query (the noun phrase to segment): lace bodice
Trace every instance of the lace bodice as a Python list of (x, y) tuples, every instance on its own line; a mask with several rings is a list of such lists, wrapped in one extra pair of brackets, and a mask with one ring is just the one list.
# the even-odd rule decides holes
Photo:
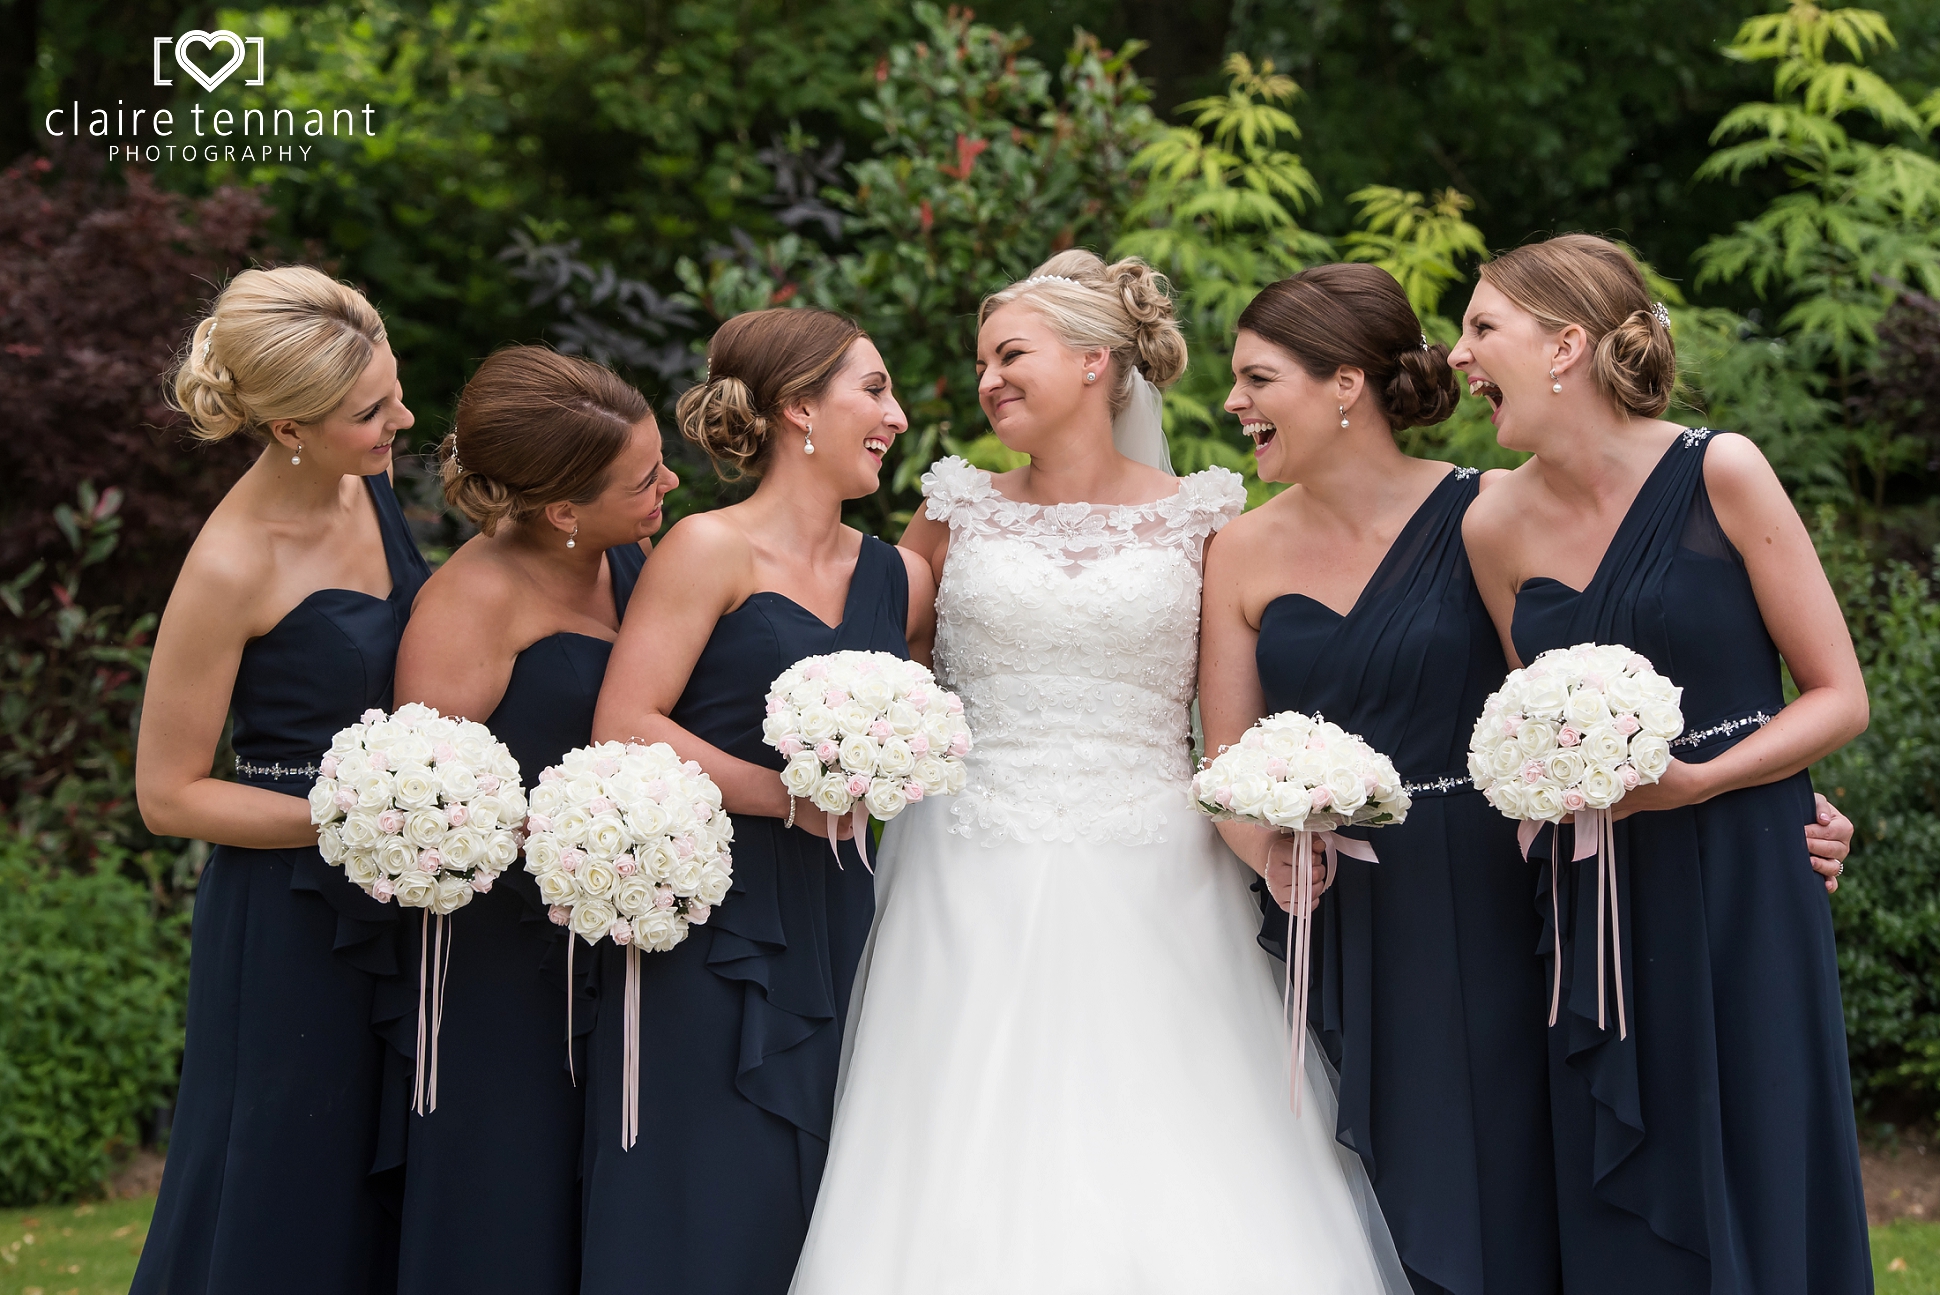
[(936, 674), (963, 699), (976, 744), (968, 760), (968, 784), (952, 805), (958, 833), (980, 840), (1155, 842), (1165, 839), (1168, 805), (1182, 811), (1190, 774), (1189, 709), (1196, 683), (1203, 547), (1209, 536), (1242, 511), (1246, 495), (1238, 474), (1216, 467), (1184, 477), (1174, 495), (1143, 505), (1030, 505), (999, 495), (988, 474), (953, 456), (940, 461), (922, 478), (928, 516), (950, 526), (950, 546), (937, 597)]

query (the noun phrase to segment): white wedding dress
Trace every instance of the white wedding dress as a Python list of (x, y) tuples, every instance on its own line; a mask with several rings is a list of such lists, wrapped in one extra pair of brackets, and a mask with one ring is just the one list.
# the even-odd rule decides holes
[(952, 457), (923, 478), (929, 516), (950, 524), (950, 549), (937, 599), (936, 673), (962, 697), (975, 739), (964, 793), (914, 804), (887, 827), (877, 868), (878, 914), (855, 986), (829, 1158), (792, 1290), (797, 1295), (1218, 1295), (1225, 1292), (1405, 1293), (1408, 1288), (1358, 1159), (1335, 1143), (1334, 1102), (1320, 1063), (1310, 1063), (1302, 1119), (1291, 1114), (1278, 963), (1259, 949), (1249, 873), (1190, 804), (1189, 706), (1195, 691), (1202, 546), (1245, 502), (1239, 477), (1220, 468), (1182, 478), (1177, 495), (1144, 506), (1022, 505), (997, 495), (987, 474)]

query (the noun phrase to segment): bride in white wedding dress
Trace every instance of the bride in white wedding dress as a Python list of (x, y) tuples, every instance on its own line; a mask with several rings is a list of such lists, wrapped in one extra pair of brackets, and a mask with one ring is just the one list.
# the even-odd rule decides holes
[(1074, 250), (986, 302), (979, 337), (980, 398), (998, 436), (1034, 462), (1001, 478), (947, 458), (923, 478), (928, 505), (903, 540), (938, 568), (936, 673), (962, 697), (976, 741), (963, 794), (914, 804), (887, 828), (878, 863), (876, 921), (854, 991), (829, 1159), (792, 1289), (795, 1295), (1212, 1295), (1243, 1290), (1404, 1294), (1409, 1289), (1358, 1159), (1335, 1143), (1332, 1092), (1317, 1060), (1309, 1064), (1301, 1119), (1292, 1115), (1278, 965), (1258, 948), (1249, 874), (1190, 803), (1189, 711), (1196, 677), (1202, 546), (1245, 502), (1240, 478), (1220, 468), (1172, 478), (1157, 421), (1157, 390), (1184, 369), (1184, 349), (1159, 278), (1141, 262), (1103, 263)]

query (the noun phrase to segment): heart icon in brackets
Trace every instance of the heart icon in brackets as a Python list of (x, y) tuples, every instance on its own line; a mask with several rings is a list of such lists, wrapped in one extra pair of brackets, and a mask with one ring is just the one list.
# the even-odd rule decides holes
[[(177, 64), (207, 91), (213, 91), (229, 77), (244, 61), (246, 52), (244, 41), (238, 34), (226, 29), (210, 32), (197, 29), (183, 33), (175, 42), (175, 57)], [(231, 48), (230, 58), (212, 75), (205, 73), (188, 55), (189, 46), (196, 45), (214, 51), (216, 46), (225, 44)]]

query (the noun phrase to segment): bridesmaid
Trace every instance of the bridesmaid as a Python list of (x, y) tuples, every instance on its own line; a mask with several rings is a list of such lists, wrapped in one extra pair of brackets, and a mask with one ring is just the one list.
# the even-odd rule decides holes
[[(1260, 478), (1294, 484), (1217, 535), (1208, 552), (1201, 664), (1201, 705), (1208, 749), (1233, 743), (1261, 715), (1289, 709), (1323, 713), (1393, 758), (1415, 803), (1404, 823), (1367, 833), (1380, 863), (1346, 860), (1316, 914), (1313, 1025), (1340, 1071), (1338, 1140), (1361, 1154), (1415, 1290), (1537, 1295), (1558, 1289), (1557, 1232), (1549, 1139), (1542, 966), (1532, 955), (1542, 931), (1532, 904), (1536, 871), (1517, 854), (1515, 827), (1473, 790), (1464, 768), (1472, 720), (1507, 668), (1469, 571), (1460, 525), (1480, 486), (1476, 470), (1403, 455), (1392, 433), (1447, 418), (1459, 391), (1442, 346), (1428, 347), (1407, 297), (1387, 271), (1360, 263), (1314, 267), (1262, 291), (1240, 316), (1228, 408), (1256, 442)], [(1274, 849), (1274, 896), (1287, 903), (1288, 838), (1230, 822), (1220, 826), (1234, 850), (1262, 873)], [(1284, 956), (1285, 913), (1269, 905), (1263, 940)]]
[[(414, 597), (427, 576), (389, 483), (393, 438), (412, 426), (381, 317), (361, 294), (306, 266), (239, 273), (195, 330), (174, 378), (174, 397), (200, 440), (215, 441), (243, 432), (267, 447), (212, 513), (187, 557), (158, 630), (137, 753), (137, 792), (146, 824), (156, 833), (216, 843), (196, 893), (186, 1051), (166, 1171), (132, 1290), (147, 1295), (270, 1290), (356, 1295), (393, 1288), (397, 1227), (369, 1184), (378, 1127), (383, 1045), (370, 1028), (374, 986), (396, 972), (395, 910), (379, 905), (320, 859), (305, 797), (333, 735), (370, 707), (391, 707), (394, 657)], [(210, 776), (227, 717), (234, 716), (235, 783)]]
[[(1839, 609), (1799, 515), (1752, 441), (1662, 421), (1676, 374), (1671, 338), (1629, 256), (1603, 239), (1573, 234), (1518, 249), (1485, 264), (1451, 360), (1492, 403), (1500, 444), (1535, 455), (1477, 501), (1463, 526), (1479, 589), (1512, 662), (1583, 641), (1628, 644), (1681, 686), (1686, 729), (1663, 781), (1625, 796), (1616, 833), (1621, 946), (1615, 961), (1628, 1009), (1628, 1036), (1597, 1027), (1597, 896), (1590, 864), (1554, 867), (1563, 951), (1562, 1018), (1547, 1040), (1564, 1281), (1573, 1292), (1870, 1291), (1872, 1281), (1831, 916), (1796, 832), (1813, 814), (1808, 767), (1865, 729), (1866, 689)], [(1799, 692), (1785, 703), (1781, 660)], [(1573, 855), (1567, 831), (1553, 857)]]
[(589, 1060), (583, 1291), (590, 1295), (641, 1290), (781, 1295), (788, 1288), (824, 1166), (846, 1004), (874, 908), (873, 881), (850, 845), (835, 865), (822, 812), (787, 795), (776, 775), (782, 760), (760, 741), (766, 691), (779, 672), (806, 656), (853, 648), (926, 658), (933, 624), (933, 584), (923, 561), (843, 524), (842, 503), (877, 491), (883, 459), (907, 425), (876, 347), (851, 320), (822, 310), (769, 309), (730, 319), (709, 344), (709, 379), (680, 398), (679, 425), (727, 477), (759, 478), (745, 502), (683, 520), (668, 533), (621, 631), (594, 721), (594, 738), (666, 741), (711, 774), (734, 818), (734, 887), (725, 902), (675, 950), (642, 958), (640, 1087), (646, 1130), (630, 1150), (620, 1149), (621, 958), (611, 944), (600, 945), (601, 1006)]
[[(676, 477), (663, 461), (661, 436), (648, 404), (636, 390), (596, 363), (533, 346), (515, 346), (488, 357), (459, 397), (454, 430), (442, 445), (445, 498), (481, 529), (425, 584), (398, 656), (397, 698), (482, 721), (508, 746), (528, 787), (568, 750), (590, 742), (594, 708), (613, 640)], [(579, 1286), (579, 1178), (584, 1103), (567, 1064), (566, 933), (551, 923), (530, 875), (515, 867), (450, 919), (453, 952), (444, 989), (437, 1109), (405, 1117), (409, 1095), (400, 1089), (395, 1119), (409, 1118), (399, 1288), (407, 1295), (463, 1290), (471, 1295), (568, 1295)], [(407, 974), (386, 1032), (406, 1059), (416, 1050), (416, 976)], [(518, 1227), (454, 1226), (454, 1210), (467, 1219), (518, 1220)], [(418, 967), (421, 926), (407, 926), (408, 968)], [(573, 1027), (591, 1028), (591, 1000), (579, 1003)]]

